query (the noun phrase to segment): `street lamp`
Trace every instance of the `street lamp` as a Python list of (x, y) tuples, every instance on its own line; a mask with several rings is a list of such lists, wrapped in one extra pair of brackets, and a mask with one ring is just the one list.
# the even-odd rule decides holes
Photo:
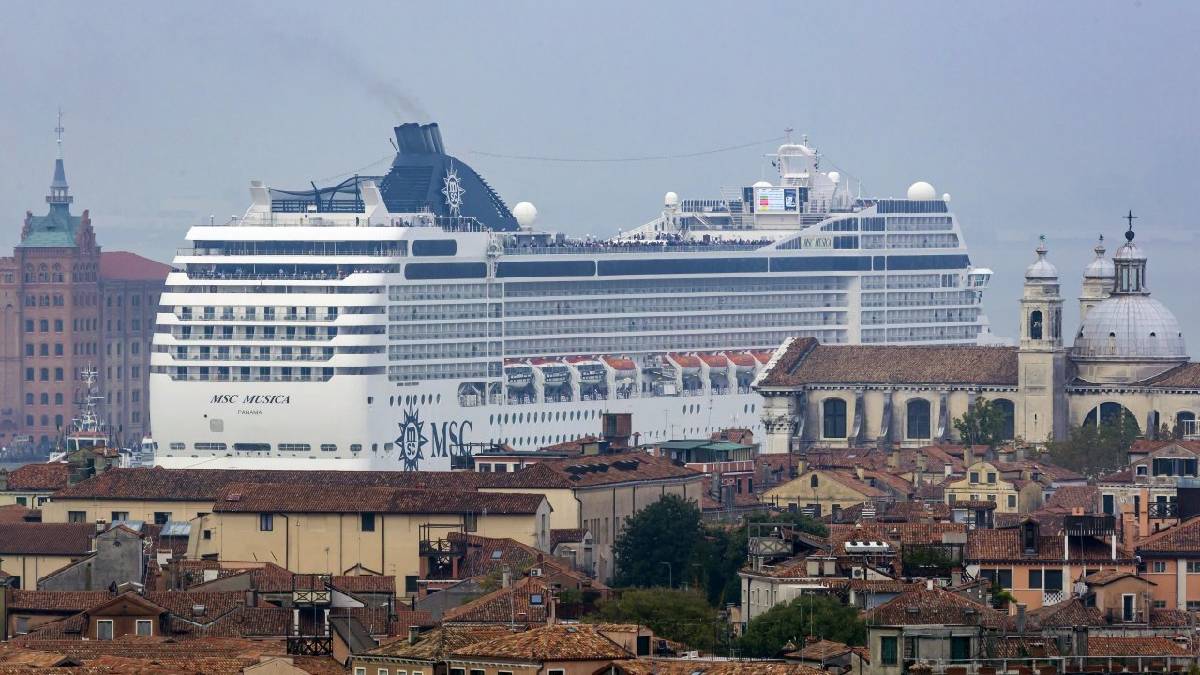
[(673, 579), (672, 566), (669, 561), (660, 561), (660, 565), (666, 565), (668, 570), (668, 587), (673, 589)]

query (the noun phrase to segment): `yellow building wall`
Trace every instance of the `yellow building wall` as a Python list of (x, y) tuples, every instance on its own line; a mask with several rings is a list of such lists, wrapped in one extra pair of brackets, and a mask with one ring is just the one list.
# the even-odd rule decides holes
[(24, 555), (16, 554), (2, 554), (3, 561), (0, 567), (7, 573), (21, 577), (20, 583), (22, 589), (33, 590), (37, 588), (37, 580), (66, 566), (79, 558), (68, 556)]
[[(809, 470), (794, 479), (767, 491), (762, 498), (764, 502), (782, 507), (792, 504), (802, 507), (812, 504), (820, 504), (822, 515), (829, 514), (836, 503), (841, 509), (866, 502), (867, 498), (864, 494), (832, 478), (823, 470)], [(814, 475), (818, 478), (818, 486), (813, 488), (811, 482)]]
[(0, 506), (4, 506), (14, 504), (21, 504), (30, 508), (41, 508), (49, 499), (49, 492), (27, 491), (6, 491), (0, 493)]
[(130, 500), (114, 499), (53, 499), (42, 507), (43, 522), (53, 522), (62, 523), (69, 522), (69, 511), (81, 511), (86, 513), (85, 523), (100, 520), (111, 522), (113, 512), (128, 512), (130, 520), (140, 520), (153, 523), (155, 512), (163, 512), (171, 514), (169, 520), (178, 521), (188, 521), (196, 518), (198, 514), (211, 512), (213, 508), (213, 501)]
[[(271, 531), (260, 531), (260, 513), (215, 513), (203, 517), (194, 528), (189, 543), (189, 557), (196, 558), (215, 555), (219, 560), (272, 562), (297, 573), (342, 573), (357, 565), (397, 578), (398, 592), (403, 593), (405, 577), (420, 575), (419, 544), (423, 534), (432, 539), (442, 538), (465, 525), (462, 515), (375, 514), (374, 531), (363, 531), (361, 514), (272, 514)], [(475, 532), (481, 536), (510, 538), (532, 546), (537, 544), (539, 538), (548, 539), (548, 533), (540, 534), (541, 521), (549, 522), (549, 507), (544, 503), (539, 513), (523, 515), (479, 515)], [(422, 533), (422, 525), (445, 525)]]
[(581, 527), (580, 520), (580, 504), (572, 489), (505, 488), (480, 488), (481, 492), (540, 494), (546, 497), (552, 510), (550, 517), (550, 529), (572, 529)]
[[(967, 468), (966, 475), (962, 480), (950, 483), (945, 488), (945, 499), (947, 504), (966, 501), (993, 501), (997, 504), (996, 513), (1015, 513), (1021, 510), (1020, 496), (1013, 483), (1004, 480), (999, 470), (989, 462), (979, 461)], [(996, 483), (989, 483), (987, 479), (989, 473), (996, 476)], [(971, 473), (978, 473), (979, 482), (971, 482)], [(1010, 497), (1014, 498), (1011, 506), (1009, 502)]]

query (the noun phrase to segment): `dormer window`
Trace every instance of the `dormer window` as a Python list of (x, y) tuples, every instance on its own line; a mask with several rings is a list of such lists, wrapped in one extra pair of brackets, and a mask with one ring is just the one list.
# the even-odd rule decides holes
[(1026, 555), (1033, 555), (1037, 553), (1038, 547), (1038, 536), (1039, 532), (1037, 523), (1032, 521), (1026, 521), (1021, 527), (1023, 550)]

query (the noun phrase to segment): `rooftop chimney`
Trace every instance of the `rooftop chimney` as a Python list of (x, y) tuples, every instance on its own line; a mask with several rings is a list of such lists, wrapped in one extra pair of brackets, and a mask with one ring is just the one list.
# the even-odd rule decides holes
[(1026, 605), (1022, 603), (1018, 603), (1016, 606), (1016, 633), (1024, 633), (1026, 625)]
[(502, 588), (509, 588), (512, 584), (512, 574), (511, 569), (505, 568), (502, 573)]
[(412, 645), (418, 641), (420, 630), (420, 626), (408, 626), (408, 644)]
[(974, 455), (973, 450), (971, 446), (968, 445), (964, 447), (963, 456), (964, 468), (967, 468), (974, 464)]

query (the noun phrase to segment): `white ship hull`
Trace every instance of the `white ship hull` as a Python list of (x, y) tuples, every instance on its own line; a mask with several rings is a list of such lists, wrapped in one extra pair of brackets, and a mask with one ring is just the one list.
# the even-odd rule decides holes
[[(271, 446), (269, 451), (237, 450), (229, 443), (225, 449), (196, 451), (189, 442), (185, 448), (157, 455), (156, 464), (170, 468), (383, 470), (451, 470), (451, 455), (470, 452), (473, 444), (506, 443), (518, 449), (530, 449), (599, 433), (602, 413), (632, 413), (640, 442), (704, 436), (723, 428), (748, 428), (761, 438), (760, 397), (753, 393), (704, 394), (691, 396), (657, 396), (515, 405), (462, 406), (454, 382), (427, 383), (396, 396), (385, 381), (377, 392), (371, 393), (368, 378), (347, 377), (320, 383), (275, 383), (268, 388), (240, 383), (190, 383), (185, 387), (152, 384), (152, 396), (169, 396), (169, 400), (151, 402), (160, 415), (155, 423), (171, 430), (171, 437), (209, 439), (216, 437), (258, 440)], [(308, 445), (307, 449), (279, 451), (279, 447)], [(214, 435), (212, 422), (224, 431)]]

